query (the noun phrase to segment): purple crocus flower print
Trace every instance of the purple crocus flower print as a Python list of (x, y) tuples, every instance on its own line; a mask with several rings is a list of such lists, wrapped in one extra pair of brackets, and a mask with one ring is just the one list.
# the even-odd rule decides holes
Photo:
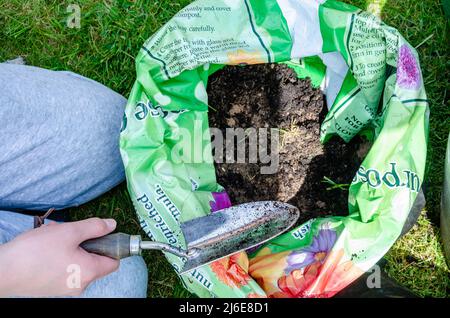
[(316, 262), (323, 262), (328, 253), (330, 252), (336, 241), (337, 235), (335, 231), (328, 229), (321, 229), (318, 234), (314, 237), (311, 245), (299, 250), (294, 251), (287, 257), (287, 261), (288, 265), (285, 270), (288, 275), (292, 270), (300, 269), (309, 265)]
[(229, 197), (227, 193), (225, 192), (212, 192), (212, 195), (214, 200), (210, 202), (211, 212), (213, 212), (227, 208), (231, 206), (231, 202)]
[(420, 76), (420, 71), (416, 59), (411, 50), (406, 44), (405, 44), (400, 47), (398, 60), (397, 65), (397, 82), (399, 87), (409, 89), (418, 89), (421, 83)]

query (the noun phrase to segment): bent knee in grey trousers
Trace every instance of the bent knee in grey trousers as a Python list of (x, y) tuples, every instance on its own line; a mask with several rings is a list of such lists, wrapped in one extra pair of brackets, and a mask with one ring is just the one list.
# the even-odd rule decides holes
[[(62, 208), (80, 205), (102, 194), (124, 180), (124, 171), (119, 151), (119, 135), (123, 112), (126, 102), (125, 98), (99, 83), (73, 73), (52, 71), (29, 66), (9, 64), (0, 64), (0, 143), (0, 211), (0, 228), (0, 244), (5, 243), (21, 233), (32, 228), (32, 217), (5, 211), (20, 210), (45, 210), (51, 207)], [(147, 286), (147, 269), (142, 257), (131, 257), (121, 261), (118, 271), (94, 282), (88, 287), (82, 297), (145, 297)]]
[(126, 102), (125, 98), (99, 83), (70, 72), (59, 72), (28, 66), (2, 63), (0, 67), (0, 118), (2, 122), (0, 126), (0, 208), (5, 209), (45, 210), (51, 207), (62, 208), (79, 205), (100, 195), (124, 180), (124, 171), (118, 147), (120, 127)]

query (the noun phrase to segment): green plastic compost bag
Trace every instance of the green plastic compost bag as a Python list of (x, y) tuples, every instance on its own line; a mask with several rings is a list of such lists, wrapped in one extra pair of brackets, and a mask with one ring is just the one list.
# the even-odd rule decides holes
[[(348, 141), (361, 132), (373, 140), (373, 146), (358, 170), (349, 189), (348, 216), (313, 219), (264, 245), (250, 255), (242, 252), (181, 275), (186, 288), (202, 297), (331, 297), (372, 267), (389, 249), (398, 237), (422, 183), (425, 165), (428, 124), (428, 106), (417, 53), (396, 30), (384, 24), (376, 17), (355, 7), (335, 1), (305, 0), (198, 0), (183, 9), (145, 42), (136, 59), (137, 77), (127, 104), (120, 140), (121, 153), (126, 170), (129, 191), (142, 227), (151, 239), (186, 248), (179, 224), (229, 206), (230, 202), (225, 191), (216, 181), (208, 124), (208, 97), (206, 91), (208, 76), (225, 65), (287, 62), (301, 77), (308, 77), (325, 92), (329, 111), (321, 127), (321, 141), (325, 142), (334, 134)], [(183, 259), (167, 254), (167, 258), (177, 272), (182, 267)]]

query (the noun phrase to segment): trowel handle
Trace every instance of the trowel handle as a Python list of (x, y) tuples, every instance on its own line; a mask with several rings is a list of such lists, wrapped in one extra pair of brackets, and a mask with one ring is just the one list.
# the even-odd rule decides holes
[(120, 259), (135, 255), (140, 255), (142, 250), (142, 249), (149, 250), (159, 250), (173, 254), (182, 257), (187, 257), (189, 256), (188, 252), (180, 248), (169, 245), (161, 242), (143, 241), (140, 235), (131, 235), (123, 233), (116, 233), (85, 241), (80, 246), (88, 252), (97, 254), (115, 259)]
[(128, 257), (134, 255), (140, 255), (141, 250), (140, 245), (141, 240), (141, 236), (137, 235), (131, 235), (123, 233), (115, 233), (86, 241), (79, 245), (88, 252), (110, 257), (117, 260)]

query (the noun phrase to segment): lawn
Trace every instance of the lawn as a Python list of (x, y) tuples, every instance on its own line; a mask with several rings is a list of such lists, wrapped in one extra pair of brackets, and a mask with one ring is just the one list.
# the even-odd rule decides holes
[[(0, 0), (0, 62), (22, 55), (28, 64), (55, 70), (68, 70), (79, 73), (102, 83), (127, 97), (135, 79), (134, 58), (143, 42), (173, 15), (191, 1), (103, 0), (54, 1), (44, 0)], [(447, 137), (450, 130), (450, 109), (447, 95), (449, 72), (447, 23), (439, 0), (370, 0), (347, 0), (347, 2), (379, 14), (386, 23), (397, 28), (410, 43), (418, 49), (431, 111), (429, 141), (425, 188), (427, 204), (417, 224), (410, 233), (397, 242), (385, 257), (389, 275), (421, 296), (446, 297), (450, 296), (450, 272), (445, 263), (440, 243), (439, 224), (439, 204), (443, 178), (444, 156)], [(103, 196), (81, 207), (70, 209), (73, 220), (96, 216), (117, 218), (119, 230), (130, 233), (141, 233), (126, 187), (122, 184)], [(149, 268), (149, 297), (189, 297), (169, 265), (158, 251), (144, 254)], [(67, 5), (77, 3), (81, 9), (81, 29), (66, 27)]]

